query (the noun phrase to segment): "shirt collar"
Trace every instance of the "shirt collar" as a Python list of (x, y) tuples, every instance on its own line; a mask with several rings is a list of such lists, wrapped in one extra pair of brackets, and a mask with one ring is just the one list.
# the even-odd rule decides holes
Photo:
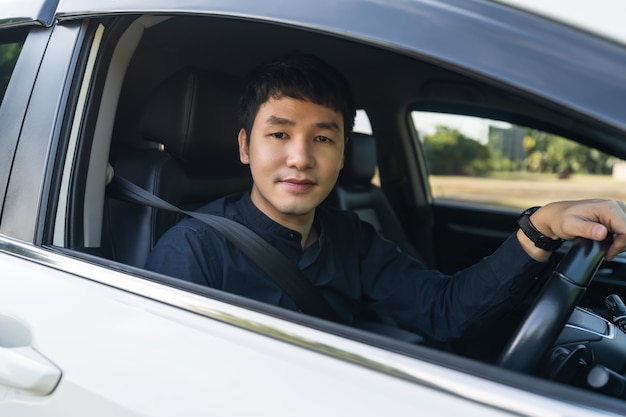
[(317, 230), (319, 235), (318, 241), (303, 251), (301, 245), (302, 235), (298, 232), (285, 227), (274, 221), (266, 215), (253, 204), (249, 192), (244, 194), (237, 204), (238, 221), (251, 229), (271, 244), (283, 252), (286, 256), (291, 257), (298, 263), (301, 268), (305, 268), (314, 262), (319, 256), (326, 234), (320, 217), (317, 210), (313, 225)]
[(259, 234), (265, 236), (269, 234), (286, 240), (298, 242), (299, 245), (303, 236), (298, 232), (283, 226), (270, 218), (254, 205), (249, 192), (246, 192), (241, 198), (239, 206), (240, 222), (241, 222)]

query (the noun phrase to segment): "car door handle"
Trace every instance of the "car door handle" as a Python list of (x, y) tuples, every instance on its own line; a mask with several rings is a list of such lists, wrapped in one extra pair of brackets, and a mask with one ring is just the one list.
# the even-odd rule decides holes
[(10, 388), (28, 392), (35, 395), (48, 395), (53, 391), (59, 382), (62, 374), (61, 370), (46, 358), (30, 346), (22, 346), (20, 347), (0, 347), (0, 384)]

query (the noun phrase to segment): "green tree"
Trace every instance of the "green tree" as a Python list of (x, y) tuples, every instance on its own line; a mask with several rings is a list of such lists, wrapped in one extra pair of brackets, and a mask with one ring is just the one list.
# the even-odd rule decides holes
[(597, 150), (559, 136), (527, 128), (527, 135), (529, 139), (526, 143), (534, 145), (526, 149), (527, 155), (527, 170), (533, 172), (565, 174), (574, 173), (603, 174), (611, 174), (614, 158)]
[(467, 137), (460, 133), (458, 130), (443, 126), (437, 126), (433, 135), (424, 135), (424, 147), (430, 172), (436, 175), (481, 175), (493, 169), (493, 163), (490, 151), (486, 146), (473, 139)]
[(0, 44), (0, 102), (1, 102), (7, 87), (10, 78), (14, 68), (22, 46), (22, 42), (16, 43)]

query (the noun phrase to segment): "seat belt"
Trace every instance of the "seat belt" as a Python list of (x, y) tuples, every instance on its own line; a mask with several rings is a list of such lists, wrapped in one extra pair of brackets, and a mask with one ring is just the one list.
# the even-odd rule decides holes
[(125, 201), (183, 214), (201, 221), (212, 227), (221, 233), (267, 274), (293, 301), (302, 312), (336, 322), (341, 322), (336, 313), (321, 293), (286, 256), (256, 233), (244, 225), (224, 217), (210, 214), (184, 210), (162, 199), (124, 178), (115, 175), (107, 188), (107, 195)]

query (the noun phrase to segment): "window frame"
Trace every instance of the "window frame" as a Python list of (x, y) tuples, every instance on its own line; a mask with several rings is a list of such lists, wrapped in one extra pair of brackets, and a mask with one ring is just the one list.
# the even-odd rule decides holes
[[(24, 26), (15, 28), (5, 28), (0, 30), (0, 37), (12, 39), (23, 36), (24, 40), (19, 56), (12, 71), (12, 74), (3, 97), (0, 103), (0, 126), (2, 126), (2, 140), (0, 144), (0, 213), (3, 213), (6, 203), (6, 196), (11, 176), (11, 172), (20, 134), (33, 87), (50, 35), (49, 31), (40, 28)], [(4, 226), (4, 217), (0, 221), (0, 234), (8, 231)]]

